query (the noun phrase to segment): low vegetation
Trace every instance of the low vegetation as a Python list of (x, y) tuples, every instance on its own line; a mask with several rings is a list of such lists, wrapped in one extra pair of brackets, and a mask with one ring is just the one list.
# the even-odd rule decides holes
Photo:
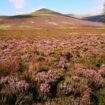
[(51, 27), (47, 28), (33, 28), (29, 26), (16, 26), (18, 27), (10, 28), (10, 27), (8, 28), (6, 27), (2, 29), (0, 29), (0, 39), (14, 39), (29, 38), (37, 38), (41, 39), (46, 38), (46, 39), (51, 38), (61, 38), (65, 37), (63, 38), (67, 37), (66, 38), (73, 35), (75, 36), (80, 35), (78, 36), (85, 35), (97, 35), (104, 34), (105, 32), (105, 27), (74, 27), (74, 26), (67, 28), (49, 28)]
[(4, 30), (9, 29), (12, 27), (8, 25), (0, 25), (0, 29)]
[(105, 29), (97, 27), (97, 31), (92, 28), (86, 28), (78, 27), (80, 28), (58, 29), (32, 29), (32, 31), (26, 30), (15, 30), (17, 29), (9, 30), (0, 30), (0, 39), (1, 37), (0, 44), (0, 105), (105, 105), (105, 33), (104, 35)]

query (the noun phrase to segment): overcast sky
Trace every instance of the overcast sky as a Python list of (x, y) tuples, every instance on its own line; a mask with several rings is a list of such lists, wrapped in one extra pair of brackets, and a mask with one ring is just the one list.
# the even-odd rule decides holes
[(29, 13), (38, 9), (42, 8), (46, 8), (58, 11), (59, 12), (63, 13), (78, 14), (98, 14), (102, 13), (103, 9), (103, 5), (105, 1), (105, 0), (0, 0), (0, 15), (12, 15)]

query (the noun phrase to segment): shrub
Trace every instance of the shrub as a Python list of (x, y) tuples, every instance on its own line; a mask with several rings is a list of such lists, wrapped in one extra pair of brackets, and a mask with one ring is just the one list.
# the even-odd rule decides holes
[(14, 59), (10, 58), (12, 59), (8, 59), (2, 60), (0, 62), (0, 76), (5, 76), (12, 73), (16, 73), (20, 68), (19, 61), (16, 59)]
[(93, 89), (97, 89), (103, 87), (105, 85), (105, 81), (104, 80), (100, 74), (100, 72), (99, 74), (96, 70), (90, 69), (86, 69), (86, 68), (81, 66), (80, 68), (80, 65), (77, 66), (72, 69), (73, 74), (78, 75), (76, 76), (82, 77), (86, 79), (87, 79), (88, 83), (88, 86), (92, 88)]
[[(30, 86), (29, 85), (25, 80), (19, 80), (18, 77), (14, 76), (8, 76), (6, 77), (2, 77), (0, 80), (0, 87), (1, 85), (0, 94), (0, 100), (3, 104), (7, 104), (14, 105), (14, 103), (19, 99), (17, 98), (21, 98), (20, 95), (21, 93), (22, 95), (26, 94), (29, 89)], [(25, 100), (21, 100), (19, 101), (23, 101)], [(26, 96), (27, 95), (23, 96), (26, 97)]]

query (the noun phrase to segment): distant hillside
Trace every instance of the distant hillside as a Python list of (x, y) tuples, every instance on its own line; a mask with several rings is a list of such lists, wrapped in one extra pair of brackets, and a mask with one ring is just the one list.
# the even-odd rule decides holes
[(84, 19), (85, 20), (78, 19), (73, 17), (73, 15), (71, 16), (66, 15), (55, 11), (44, 8), (42, 9), (41, 9), (31, 13), (23, 15), (9, 16), (1, 16), (0, 19), (0, 26), (4, 28), (5, 26), (12, 27), (29, 28), (44, 28), (55, 27), (53, 28), (58, 27), (56, 28), (61, 27), (65, 28), (63, 27), (78, 26), (102, 26), (103, 24), (99, 22), (91, 22), (87, 21)]
[(102, 15), (98, 15), (94, 16), (89, 16), (81, 18), (81, 19), (91, 21), (98, 22), (102, 22)]

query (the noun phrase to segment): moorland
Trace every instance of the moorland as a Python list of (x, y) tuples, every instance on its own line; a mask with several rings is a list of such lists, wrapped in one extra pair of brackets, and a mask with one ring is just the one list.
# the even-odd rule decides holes
[(43, 9), (27, 15), (9, 16), (1, 16), (0, 19), (0, 105), (105, 105), (105, 27), (103, 23), (99, 22), (95, 22), (84, 20), (79, 19), (53, 11), (46, 9)]

